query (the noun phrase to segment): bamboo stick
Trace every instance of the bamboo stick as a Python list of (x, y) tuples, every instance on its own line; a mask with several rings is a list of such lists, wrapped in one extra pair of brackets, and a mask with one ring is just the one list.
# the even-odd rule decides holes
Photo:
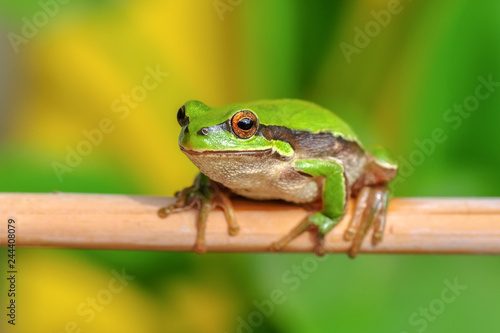
[[(51, 194), (0, 193), (0, 218), (3, 225), (0, 229), (0, 246), (7, 246), (7, 225), (9, 217), (14, 219), (16, 228), (16, 246), (33, 247), (183, 251), (192, 251), (196, 233), (195, 223), (196, 214), (194, 210), (172, 215), (165, 219), (160, 219), (156, 213), (159, 208), (173, 201), (173, 198), (121, 195), (55, 193)], [(500, 254), (500, 198), (393, 198), (390, 204), (384, 241), (376, 246), (372, 246), (368, 236), (359, 252), (372, 253), (443, 253), (484, 254)], [(229, 252), (266, 252), (272, 242), (277, 240), (295, 226), (307, 213), (303, 208), (282, 202), (259, 202), (239, 199), (234, 201), (236, 216), (240, 225), (240, 233), (234, 237), (227, 234), (227, 226), (222, 211), (216, 210), (209, 215), (206, 237), (208, 251)], [(342, 239), (342, 235), (350, 217), (351, 209), (348, 214), (326, 237), (327, 252), (346, 252), (350, 244)], [(294, 240), (285, 250), (289, 252), (307, 252), (312, 250), (314, 242), (308, 232)]]

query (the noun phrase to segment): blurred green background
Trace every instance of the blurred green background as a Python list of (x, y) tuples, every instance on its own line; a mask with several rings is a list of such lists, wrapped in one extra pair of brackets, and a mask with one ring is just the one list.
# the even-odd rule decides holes
[[(395, 186), (395, 196), (499, 196), (500, 136), (500, 2), (496, 1), (326, 1), (257, 0), (97, 1), (18, 1), (0, 0), (0, 192), (70, 192), (115, 193), (169, 196), (191, 182), (197, 170), (177, 148), (178, 125), (175, 118), (178, 107), (190, 99), (198, 99), (211, 106), (264, 98), (303, 98), (331, 109), (347, 121), (366, 144), (381, 144), (393, 152), (403, 167)], [(320, 262), (311, 254), (207, 254), (111, 251), (19, 249), (18, 319), (15, 329), (7, 325), (3, 300), (0, 328), (20, 332), (237, 332), (499, 332), (500, 290), (500, 258), (491, 256), (360, 255), (355, 261), (344, 255), (332, 255)], [(56, 175), (53, 162), (65, 163), (67, 153), (85, 139), (84, 132), (98, 128), (102, 119), (110, 118), (114, 127), (72, 170)], [(158, 77), (158, 84), (138, 100), (126, 102), (126, 95), (138, 92), (149, 69), (169, 73)], [(134, 280), (126, 280), (110, 294), (110, 283), (122, 269)], [(435, 130), (444, 132), (441, 142), (432, 141)], [(270, 306), (271, 295), (281, 294), (280, 303)], [(6, 284), (3, 278), (0, 293), (5, 298)], [(465, 287), (453, 291), (448, 288), (455, 283)]]

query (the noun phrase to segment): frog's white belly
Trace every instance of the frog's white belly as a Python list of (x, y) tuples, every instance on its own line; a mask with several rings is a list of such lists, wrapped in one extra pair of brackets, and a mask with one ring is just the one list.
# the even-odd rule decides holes
[(213, 180), (222, 184), (237, 194), (253, 199), (263, 200), (270, 199), (278, 199), (298, 203), (309, 203), (319, 198), (321, 182), (317, 179), (303, 175), (293, 169), (294, 158), (284, 160), (267, 155), (263, 156), (256, 156), (252, 154), (223, 153), (219, 154), (214, 152), (198, 154), (186, 153), (191, 161), (206, 175)]

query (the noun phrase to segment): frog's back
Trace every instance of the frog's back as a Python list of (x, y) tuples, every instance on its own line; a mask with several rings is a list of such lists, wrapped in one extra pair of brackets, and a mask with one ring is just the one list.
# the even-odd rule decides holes
[[(337, 137), (341, 137), (346, 140), (353, 141), (361, 145), (354, 131), (340, 118), (333, 112), (314, 103), (306, 101), (293, 99), (281, 99), (277, 100), (261, 100), (243, 104), (252, 109), (256, 109), (261, 122), (268, 125), (283, 126), (290, 129), (295, 130), (307, 131), (313, 133), (330, 133)], [(264, 111), (259, 113), (258, 109)]]
[[(296, 151), (300, 154), (301, 150), (307, 150), (306, 155), (317, 157), (332, 156), (341, 160), (346, 171), (346, 176), (350, 184), (356, 182), (358, 186), (375, 185), (388, 182), (395, 177), (397, 170), (397, 165), (382, 147), (372, 147), (367, 153), (352, 129), (344, 121), (331, 111), (313, 103), (301, 100), (282, 99), (280, 100), (262, 100), (246, 104), (250, 109), (254, 108), (257, 112), (261, 110), (265, 112), (259, 112), (259, 119), (265, 124), (285, 127), (292, 130), (306, 131), (313, 134), (330, 133), (334, 137), (322, 135), (308, 135), (302, 136), (294, 142)], [(356, 185), (352, 191), (357, 194)], [(301, 143), (306, 143), (304, 148)]]

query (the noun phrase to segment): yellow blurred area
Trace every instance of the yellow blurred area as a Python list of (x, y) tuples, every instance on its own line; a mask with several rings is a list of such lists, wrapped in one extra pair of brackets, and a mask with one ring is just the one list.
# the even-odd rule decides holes
[[(222, 104), (235, 94), (237, 86), (227, 83), (228, 73), (233, 72), (231, 51), (226, 38), (222, 38), (227, 32), (215, 13), (207, 19), (206, 11), (214, 11), (210, 1), (152, 1), (146, 2), (132, 1), (122, 5), (121, 11), (92, 16), (71, 12), (59, 20), (55, 17), (50, 30), (44, 31), (23, 50), (29, 70), (27, 90), (17, 112), (21, 113), (11, 131), (14, 142), (42, 147), (50, 152), (63, 164), (68, 144), (73, 150), (84, 137), (82, 131), (96, 129), (103, 118), (110, 118), (117, 129), (105, 135), (101, 145), (92, 149), (121, 162), (147, 193), (155, 194), (170, 194), (190, 181), (195, 172), (194, 167), (177, 150), (178, 125), (175, 121), (176, 110), (188, 99), (200, 99), (212, 104)], [(123, 117), (112, 110), (112, 103), (124, 95), (130, 95), (133, 88), (142, 85), (144, 76), (148, 74), (147, 68), (158, 68), (168, 75), (140, 101)]]
[[(132, 271), (126, 267), (109, 268), (95, 265), (85, 260), (75, 260), (74, 256), (51, 250), (25, 250), (18, 252), (19, 262), (17, 280), (16, 310), (17, 314), (15, 326), (9, 325), (5, 319), (0, 322), (1, 332), (58, 332), (125, 332), (180, 332), (185, 331), (214, 333), (228, 331), (233, 323), (228, 318), (236, 317), (241, 308), (240, 301), (228, 292), (220, 292), (224, 288), (222, 281), (212, 278), (205, 280), (199, 278), (189, 279), (178, 279), (158, 286), (159, 294), (152, 294), (140, 286)], [(8, 286), (2, 282), (2, 291)]]
[(200, 280), (192, 281), (194, 280), (183, 281), (179, 280), (169, 286), (170, 291), (165, 294), (165, 301), (160, 306), (162, 326), (171, 332), (204, 332), (211, 333), (226, 332), (231, 330), (234, 324), (231, 319), (236, 318), (243, 308), (240, 304), (242, 301), (237, 299), (237, 295), (232, 295), (228, 292), (224, 292), (224, 286), (216, 282), (208, 282)]
[[(60, 8), (61, 14), (52, 19), (49, 26), (42, 28), (37, 36), (26, 45), (21, 45), (20, 56), (25, 76), (21, 78), (23, 92), (13, 111), (16, 115), (5, 140), (30, 149), (42, 151), (64, 165), (68, 146), (77, 151), (79, 142), (89, 139), (82, 132), (95, 133), (103, 119), (110, 119), (113, 130), (109, 133), (102, 133), (102, 139), (72, 172), (63, 174), (64, 180), (90, 165), (96, 168), (114, 159), (140, 187), (143, 193), (169, 195), (190, 182), (197, 169), (179, 152), (177, 145), (178, 125), (175, 119), (177, 109), (188, 99), (198, 99), (215, 104), (222, 104), (235, 94), (238, 87), (227, 82), (227, 74), (234, 69), (226, 30), (215, 13), (208, 20), (206, 13), (213, 10), (212, 2), (188, 1), (127, 1), (112, 11), (82, 12), (70, 4)], [(18, 285), (19, 290), (16, 332), (133, 332), (163, 332), (165, 327), (178, 331), (187, 327), (194, 332), (219, 332), (230, 329), (227, 315), (238, 310), (231, 295), (222, 295), (211, 285), (193, 281), (180, 281), (164, 287), (164, 295), (149, 295), (132, 281), (118, 293), (113, 293), (109, 305), (98, 302), (94, 309), (88, 300), (101, 298), (108, 302), (110, 280), (116, 278), (111, 270), (52, 251), (45, 252), (27, 250), (22, 257)], [(147, 95), (143, 100), (132, 100), (131, 104), (122, 101), (138, 86), (143, 86), (147, 75), (147, 81), (154, 89), (146, 89)], [(120, 106), (128, 105), (128, 111), (115, 112), (112, 104)], [(156, 82), (150, 73), (158, 70), (163, 73)], [(12, 329), (3, 319), (1, 324), (4, 329)]]
[[(22, 256), (22, 264), (20, 264), (17, 284), (18, 292), (16, 299), (17, 307), (17, 316), (15, 328), (8, 324), (3, 319), (0, 324), (3, 329), (16, 329), (11, 332), (75, 332), (79, 329), (83, 332), (128, 332), (153, 331), (155, 324), (154, 318), (158, 315), (151, 299), (131, 282), (133, 277), (123, 267), (109, 270), (95, 267), (86, 262), (78, 261), (72, 256), (64, 255), (51, 251), (44, 253), (40, 251), (25, 251), (30, 256)], [(123, 313), (134, 313), (125, 322), (123, 319)], [(116, 277), (122, 277), (122, 281)]]

